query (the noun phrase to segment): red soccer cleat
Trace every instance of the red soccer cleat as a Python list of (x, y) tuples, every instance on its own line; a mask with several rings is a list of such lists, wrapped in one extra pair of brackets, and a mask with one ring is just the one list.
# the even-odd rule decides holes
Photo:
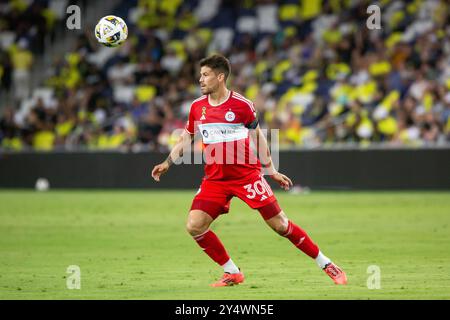
[(332, 262), (331, 262), (326, 265), (324, 269), (323, 269), (328, 276), (333, 280), (335, 284), (343, 285), (347, 284), (347, 278), (345, 272), (340, 268)]
[(231, 286), (236, 285), (243, 282), (244, 280), (244, 273), (240, 272), (236, 274), (224, 273), (221, 279), (210, 285), (213, 287), (218, 287)]

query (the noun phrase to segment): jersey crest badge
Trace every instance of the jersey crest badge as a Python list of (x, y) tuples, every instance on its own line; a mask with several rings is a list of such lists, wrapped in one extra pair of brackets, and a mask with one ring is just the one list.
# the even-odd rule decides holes
[(235, 115), (231, 110), (229, 111), (225, 114), (225, 119), (229, 122), (233, 121), (235, 119)]

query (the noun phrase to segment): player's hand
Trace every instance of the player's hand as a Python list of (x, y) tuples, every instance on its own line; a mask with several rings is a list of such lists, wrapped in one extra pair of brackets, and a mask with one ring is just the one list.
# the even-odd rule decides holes
[(285, 190), (289, 190), (290, 188), (293, 184), (290, 178), (285, 175), (278, 172), (275, 173), (270, 176), (270, 177), (280, 185), (280, 187), (284, 189)]
[(152, 173), (151, 173), (154, 180), (158, 182), (160, 181), (160, 176), (167, 172), (169, 168), (169, 164), (165, 161), (162, 163), (157, 165), (153, 168)]

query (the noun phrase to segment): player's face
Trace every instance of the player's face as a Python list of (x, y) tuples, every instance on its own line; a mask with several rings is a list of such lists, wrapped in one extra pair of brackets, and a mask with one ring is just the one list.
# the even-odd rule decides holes
[(223, 74), (216, 74), (212, 68), (206, 66), (202, 66), (200, 70), (200, 78), (199, 80), (201, 92), (205, 95), (213, 93), (217, 91), (219, 87), (220, 80), (219, 80), (222, 75)]

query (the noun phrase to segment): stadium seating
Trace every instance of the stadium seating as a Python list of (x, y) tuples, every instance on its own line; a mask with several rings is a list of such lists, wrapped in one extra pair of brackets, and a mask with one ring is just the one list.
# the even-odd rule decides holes
[[(0, 144), (2, 148), (12, 150), (38, 149), (42, 150), (109, 149), (167, 151), (177, 138), (174, 129), (182, 128), (188, 114), (190, 102), (199, 95), (197, 61), (208, 54), (220, 52), (228, 56), (234, 68), (229, 87), (254, 100), (263, 128), (279, 128), (281, 148), (310, 148), (336, 146), (352, 146), (365, 147), (373, 145), (417, 147), (450, 144), (450, 10), (445, 1), (380, 1), (383, 14), (381, 30), (369, 30), (366, 26), (368, 1), (323, 0), (319, 1), (219, 0), (160, 1), (152, 0), (122, 1), (113, 14), (123, 17), (129, 26), (129, 39), (118, 49), (105, 48), (96, 43), (91, 29), (79, 38), (74, 51), (61, 53), (43, 87), (35, 89), (32, 94), (22, 93), (19, 106), (6, 108), (0, 119)], [(0, 44), (11, 43), (11, 33), (1, 31)], [(8, 64), (3, 53), (0, 77)], [(14, 52), (10, 59), (14, 65)]]

